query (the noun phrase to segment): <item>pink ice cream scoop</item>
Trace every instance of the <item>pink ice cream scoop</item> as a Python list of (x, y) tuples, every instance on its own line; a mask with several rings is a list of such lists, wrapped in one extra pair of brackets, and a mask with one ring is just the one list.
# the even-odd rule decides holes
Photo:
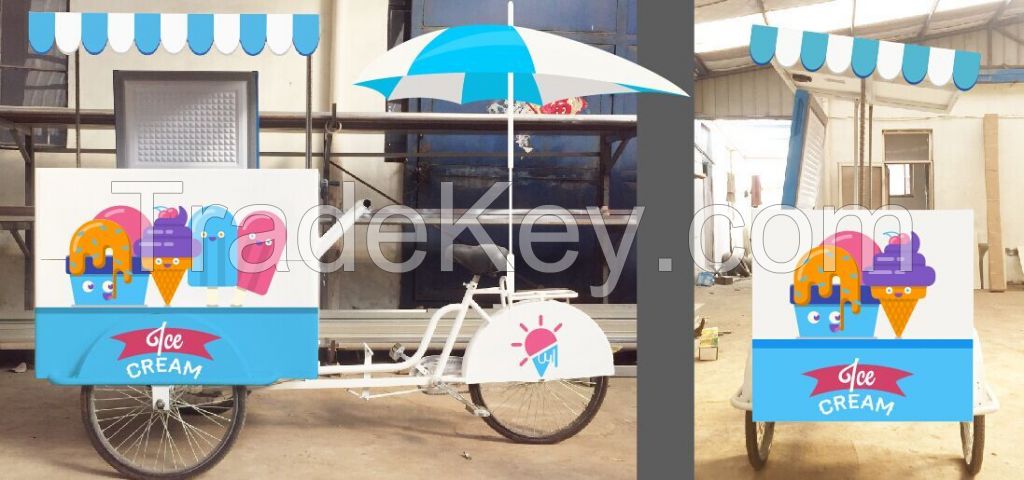
[(538, 328), (529, 332), (525, 340), (525, 349), (530, 358), (557, 343), (557, 340), (554, 334), (549, 330), (542, 328)]
[(284, 251), (287, 237), (285, 224), (277, 215), (266, 211), (258, 211), (250, 214), (240, 224), (238, 230), (239, 261), (238, 270), (238, 288), (262, 295), (266, 294), (276, 271), (277, 265)]

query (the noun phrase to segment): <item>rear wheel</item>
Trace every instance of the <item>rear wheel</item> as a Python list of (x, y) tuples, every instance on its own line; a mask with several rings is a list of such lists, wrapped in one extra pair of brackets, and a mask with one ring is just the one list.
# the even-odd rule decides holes
[(600, 408), (607, 391), (609, 377), (593, 377), (591, 378), (554, 380), (536, 382), (517, 382), (474, 384), (469, 386), (472, 401), (478, 406), (488, 410), (491, 414), (483, 419), (491, 428), (507, 438), (519, 443), (542, 444), (558, 443), (578, 433), (590, 423)]
[(184, 386), (170, 387), (170, 406), (166, 410), (153, 407), (153, 388), (146, 386), (87, 386), (82, 388), (81, 399), (83, 420), (91, 442), (101, 457), (122, 474), (134, 479), (175, 479), (192, 477), (208, 470), (221, 460), (233, 444), (244, 423), (245, 413), (246, 387), (238, 386), (213, 387), (201, 386)]

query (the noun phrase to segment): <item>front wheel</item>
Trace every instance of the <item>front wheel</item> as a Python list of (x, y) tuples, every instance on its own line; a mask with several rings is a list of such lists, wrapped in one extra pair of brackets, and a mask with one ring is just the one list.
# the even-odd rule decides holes
[(972, 422), (960, 422), (960, 429), (965, 468), (968, 474), (973, 476), (980, 472), (984, 457), (985, 425), (985, 415), (975, 415)]
[(771, 447), (774, 433), (775, 422), (754, 422), (752, 416), (752, 411), (747, 411), (745, 415), (745, 426), (746, 448), (748, 456), (748, 461), (755, 470), (761, 470), (767, 462)]
[(482, 418), (490, 427), (505, 437), (518, 443), (539, 444), (557, 443), (578, 433), (590, 423), (600, 408), (608, 388), (608, 377), (594, 377), (590, 378), (552, 380), (535, 382), (488, 383), (468, 385), (473, 403), (489, 411), (491, 415)]
[(221, 460), (233, 444), (244, 423), (245, 413), (246, 387), (240, 386), (209, 387), (205, 386), (170, 386), (170, 405), (168, 409), (154, 408), (151, 386), (84, 386), (81, 393), (82, 417), (92, 445), (104, 460), (122, 474), (134, 479), (178, 479), (192, 477), (208, 470)]

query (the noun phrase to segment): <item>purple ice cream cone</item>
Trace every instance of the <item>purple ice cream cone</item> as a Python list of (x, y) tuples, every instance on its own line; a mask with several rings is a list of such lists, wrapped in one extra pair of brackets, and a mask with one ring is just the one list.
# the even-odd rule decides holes
[(187, 214), (184, 208), (179, 206), (177, 210), (169, 209), (163, 210), (151, 227), (146, 228), (141, 239), (136, 242), (135, 249), (141, 257), (156, 258), (168, 257), (185, 258), (191, 258), (200, 253), (201, 244), (193, 239), (191, 228), (186, 225), (187, 219)]
[(931, 286), (935, 281), (935, 272), (933, 268), (927, 265), (925, 257), (919, 253), (920, 239), (918, 235), (912, 232), (908, 239), (905, 234), (895, 238), (886, 246), (882, 252), (875, 255), (871, 270), (863, 272), (863, 284), (867, 286)]

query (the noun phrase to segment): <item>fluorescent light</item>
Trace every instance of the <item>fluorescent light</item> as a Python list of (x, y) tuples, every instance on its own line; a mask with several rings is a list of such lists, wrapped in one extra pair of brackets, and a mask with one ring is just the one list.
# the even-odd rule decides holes
[(736, 47), (749, 45), (751, 26), (755, 24), (764, 25), (763, 16), (759, 13), (750, 15), (696, 24), (694, 32), (695, 38), (695, 53), (700, 53), (719, 50), (723, 50)]
[[(839, 0), (834, 1), (771, 11), (767, 13), (768, 23), (773, 26), (801, 30), (828, 32), (844, 29), (850, 27), (853, 8), (852, 0)], [(858, 1), (858, 12), (860, 7)]]
[(928, 14), (933, 6), (934, 0), (858, 0), (856, 11), (856, 25), (860, 26), (873, 24)]
[(941, 12), (946, 11), (972, 7), (980, 5), (999, 3), (1003, 2), (1005, 0), (940, 0), (936, 9), (937, 12)]

